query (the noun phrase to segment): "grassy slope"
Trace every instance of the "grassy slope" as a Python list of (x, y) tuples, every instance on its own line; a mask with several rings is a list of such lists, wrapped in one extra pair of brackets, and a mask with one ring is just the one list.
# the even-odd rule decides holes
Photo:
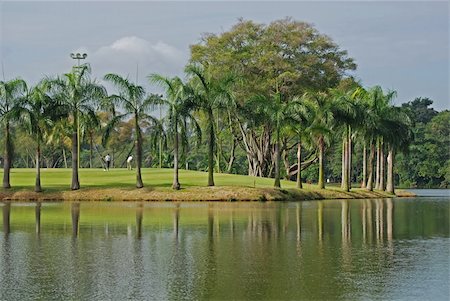
[[(82, 189), (78, 191), (70, 191), (71, 169), (41, 169), (41, 182), (45, 192), (38, 194), (33, 192), (35, 177), (35, 169), (11, 169), (11, 184), (13, 188), (9, 190), (0, 189), (0, 199), (41, 200), (59, 200), (63, 199), (80, 200), (152, 200), (159, 201), (172, 200), (179, 201), (188, 200), (192, 201), (211, 200), (223, 201), (240, 200), (291, 200), (314, 199), (349, 198), (372, 198), (388, 196), (383, 192), (370, 192), (359, 189), (353, 189), (351, 193), (347, 193), (334, 186), (323, 190), (317, 190), (314, 185), (306, 185), (303, 190), (295, 189), (295, 182), (282, 181), (282, 189), (273, 189), (273, 179), (252, 177), (239, 175), (215, 174), (216, 187), (205, 187), (208, 175), (204, 172), (180, 170), (180, 180), (183, 190), (175, 191), (171, 190), (172, 174), (172, 169), (153, 169), (147, 168), (142, 170), (145, 188), (141, 189), (135, 189), (135, 171), (129, 171), (125, 169), (116, 169), (106, 172), (101, 169), (80, 169), (80, 181)], [(0, 172), (0, 178), (4, 174)]]

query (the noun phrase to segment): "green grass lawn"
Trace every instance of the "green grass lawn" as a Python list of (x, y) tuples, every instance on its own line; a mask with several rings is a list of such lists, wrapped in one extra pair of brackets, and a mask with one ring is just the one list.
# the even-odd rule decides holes
[[(319, 199), (367, 198), (386, 197), (390, 195), (380, 191), (372, 192), (361, 189), (352, 189), (352, 192), (343, 192), (338, 185), (329, 185), (325, 190), (317, 189), (315, 185), (305, 184), (303, 190), (295, 189), (295, 182), (282, 180), (281, 184), (282, 189), (273, 189), (274, 179), (228, 174), (215, 174), (215, 187), (207, 187), (207, 172), (180, 170), (180, 180), (182, 189), (178, 191), (171, 190), (173, 175), (172, 169), (143, 168), (142, 173), (145, 188), (135, 189), (135, 183), (136, 177), (135, 170), (130, 171), (126, 169), (112, 169), (108, 172), (101, 169), (81, 169), (79, 174), (81, 189), (76, 191), (70, 191), (71, 175), (71, 169), (41, 169), (41, 182), (44, 193), (34, 193), (35, 169), (11, 169), (11, 189), (0, 189), (0, 200), (135, 200), (172, 201), (205, 201), (210, 200), (219, 201), (242, 200), (296, 200)], [(4, 176), (0, 171), (0, 177)]]
[[(81, 187), (98, 188), (134, 188), (136, 181), (136, 170), (129, 171), (123, 168), (116, 168), (106, 172), (102, 169), (97, 169), (81, 168), (79, 171), (79, 178)], [(273, 187), (275, 179), (226, 174), (214, 174), (215, 182), (216, 186), (229, 186), (260, 187)], [(44, 189), (56, 190), (69, 188), (71, 183), (71, 169), (59, 169), (41, 169), (41, 183)], [(145, 186), (152, 187), (171, 187), (173, 176), (173, 169), (142, 168), (142, 176)], [(35, 169), (30, 169), (21, 168), (11, 170), (11, 186), (18, 188), (26, 188), (33, 189), (35, 180)], [(180, 170), (180, 184), (184, 187), (206, 186), (207, 182), (207, 173), (205, 172)], [(295, 182), (289, 181), (282, 181), (282, 187), (287, 188), (295, 188)], [(3, 177), (3, 171), (1, 171), (0, 176)], [(308, 187), (312, 185), (305, 185)]]

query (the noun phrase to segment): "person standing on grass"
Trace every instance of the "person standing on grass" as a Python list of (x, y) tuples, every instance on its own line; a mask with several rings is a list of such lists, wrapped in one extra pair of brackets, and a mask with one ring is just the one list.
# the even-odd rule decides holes
[(127, 159), (127, 168), (128, 170), (132, 170), (131, 162), (133, 158), (131, 154)]
[(106, 170), (109, 171), (111, 160), (111, 155), (110, 157), (109, 152), (105, 157), (106, 166)]

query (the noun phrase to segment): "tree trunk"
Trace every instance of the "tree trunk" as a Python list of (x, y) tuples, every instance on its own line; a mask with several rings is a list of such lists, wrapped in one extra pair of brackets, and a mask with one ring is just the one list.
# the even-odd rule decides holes
[(348, 163), (347, 167), (348, 171), (347, 170), (348, 187), (349, 191), (351, 190), (352, 176), (352, 143), (351, 132), (351, 128), (349, 125), (348, 136), (348, 140), (347, 147), (348, 145), (347, 154), (347, 163)]
[(91, 169), (93, 166), (92, 162), (93, 156), (93, 133), (91, 132), (89, 133), (90, 137), (90, 150), (89, 165)]
[(384, 145), (382, 144), (380, 148), (380, 177), (379, 190), (385, 191), (385, 160), (384, 149)]
[(341, 188), (345, 191), (349, 192), (348, 179), (348, 142), (347, 131), (345, 131), (344, 140), (343, 138), (342, 157), (342, 171)]
[(373, 164), (375, 153), (375, 146), (372, 141), (370, 145), (370, 150), (368, 166), (368, 173), (367, 188), (369, 191), (373, 191)]
[(346, 183), (345, 185), (346, 179), (346, 140), (346, 135), (345, 133), (343, 138), (342, 145), (342, 157), (341, 155), (342, 160), (341, 172), (341, 189), (345, 189)]
[(74, 115), (74, 126), (72, 126), (76, 129), (72, 132), (72, 181), (71, 188), (72, 190), (76, 190), (80, 189), (79, 177), (78, 172), (78, 127), (76, 126), (78, 121), (78, 115), (76, 112)]
[(159, 140), (159, 167), (161, 170), (162, 166), (162, 135), (160, 135)]
[(230, 158), (228, 162), (227, 171), (227, 173), (231, 173), (233, 162), (234, 164), (235, 156), (236, 140), (233, 138), (230, 154)]
[(10, 176), (12, 149), (10, 133), (10, 128), (9, 121), (6, 121), (5, 130), (5, 144), (4, 165), (3, 184), (3, 188), (7, 189), (11, 188), (10, 181)]
[(387, 160), (388, 167), (387, 170), (387, 181), (386, 190), (388, 193), (395, 194), (394, 187), (394, 175), (393, 171), (394, 161), (394, 156), (393, 152), (392, 147), (389, 147), (388, 155)]
[(361, 188), (366, 188), (367, 182), (366, 183), (367, 175), (367, 169), (366, 171), (367, 163), (367, 156), (366, 145), (364, 141), (363, 152), (363, 162), (362, 181)]
[(209, 128), (208, 132), (209, 136), (208, 155), (208, 186), (214, 186), (214, 146), (215, 142), (213, 114), (212, 109), (208, 110), (208, 128)]
[(279, 129), (277, 129), (276, 135), (275, 154), (275, 180), (274, 187), (280, 188), (281, 187), (280, 180), (280, 146)]
[(35, 188), (35, 192), (42, 192), (40, 174), (40, 155), (41, 157), (40, 145), (39, 136), (37, 140), (36, 157), (36, 175)]
[(301, 140), (299, 140), (297, 148), (297, 178), (296, 185), (297, 183), (297, 188), (301, 189), (303, 188), (302, 184), (301, 175)]
[(63, 157), (66, 170), (68, 167), (67, 160), (64, 147), (63, 145), (62, 154), (63, 152)]
[(319, 139), (319, 172), (318, 187), (321, 189), (325, 189), (325, 184), (324, 165), (324, 140), (323, 136), (320, 136)]
[(139, 113), (135, 112), (135, 122), (136, 142), (136, 187), (141, 189), (144, 185), (143, 184), (141, 173), (142, 157), (142, 140), (140, 127), (139, 125), (138, 114)]
[(180, 190), (179, 175), (179, 168), (178, 147), (179, 141), (178, 134), (178, 130), (177, 117), (175, 117), (175, 121), (174, 138), (174, 175), (172, 188), (176, 190)]
[(380, 141), (381, 140), (377, 139), (377, 150), (376, 172), (375, 181), (375, 185), (374, 189), (377, 190), (379, 189), (380, 179)]

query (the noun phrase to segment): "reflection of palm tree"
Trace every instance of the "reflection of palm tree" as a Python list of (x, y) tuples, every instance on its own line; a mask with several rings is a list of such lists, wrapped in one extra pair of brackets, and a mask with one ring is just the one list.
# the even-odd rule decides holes
[(6, 236), (10, 233), (10, 208), (11, 204), (9, 202), (5, 202), (2, 209), (3, 223), (3, 231)]
[(173, 222), (173, 226), (176, 240), (178, 240), (179, 230), (179, 224), (180, 212), (180, 208), (179, 204), (177, 204), (174, 210), (174, 212), (173, 217), (174, 215)]
[(80, 208), (80, 203), (74, 202), (76, 203), (72, 203), (71, 208), (72, 226), (72, 232), (74, 238), (78, 237), (79, 229)]
[(388, 241), (392, 241), (393, 237), (393, 203), (392, 199), (388, 198), (387, 200), (386, 198), (386, 207), (387, 205), (386, 214), (386, 221), (387, 239)]
[(39, 234), (40, 234), (41, 228), (41, 202), (36, 202), (35, 212), (36, 228), (36, 233)]
[(139, 203), (136, 210), (136, 220), (137, 238), (140, 239), (141, 239), (142, 235), (142, 230), (143, 214), (143, 210), (144, 208), (142, 203)]

